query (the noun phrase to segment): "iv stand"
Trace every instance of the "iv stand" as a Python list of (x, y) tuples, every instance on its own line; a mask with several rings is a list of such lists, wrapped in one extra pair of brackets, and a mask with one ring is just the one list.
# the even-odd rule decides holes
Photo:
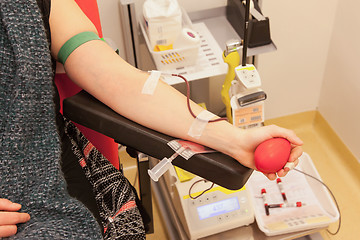
[(243, 48), (242, 55), (242, 66), (246, 66), (247, 53), (248, 43), (248, 27), (249, 23), (250, 7), (250, 0), (246, 0), (245, 9), (245, 13), (244, 30)]

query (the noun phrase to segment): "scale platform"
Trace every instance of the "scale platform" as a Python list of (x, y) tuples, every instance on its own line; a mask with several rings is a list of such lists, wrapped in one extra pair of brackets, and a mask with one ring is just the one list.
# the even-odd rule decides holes
[[(198, 176), (192, 174), (176, 167), (172, 167), (166, 172), (162, 178), (163, 182), (163, 192), (168, 194), (170, 207), (175, 215), (176, 220), (182, 227), (184, 238), (179, 238), (192, 240), (199, 239), (205, 239), (209, 236), (240, 227), (249, 225), (254, 222), (254, 213), (249, 194), (245, 187), (238, 190), (229, 190), (205, 180)], [(209, 189), (204, 194), (203, 191)]]

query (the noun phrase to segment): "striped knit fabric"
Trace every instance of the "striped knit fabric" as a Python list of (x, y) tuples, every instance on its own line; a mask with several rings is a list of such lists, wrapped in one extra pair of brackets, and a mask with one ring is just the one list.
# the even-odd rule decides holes
[(137, 207), (136, 202), (135, 195), (130, 184), (126, 178), (93, 146), (76, 127), (71, 121), (65, 119), (65, 132), (71, 140), (73, 150), (78, 159), (79, 163), (85, 172), (86, 176), (92, 185), (99, 210), (105, 234), (104, 239), (110, 239), (137, 240), (145, 239), (145, 232), (141, 215)]

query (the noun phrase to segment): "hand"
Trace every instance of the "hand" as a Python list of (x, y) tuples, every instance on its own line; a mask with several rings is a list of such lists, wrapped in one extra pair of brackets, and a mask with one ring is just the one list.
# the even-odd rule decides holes
[(26, 221), (30, 220), (30, 215), (26, 213), (22, 213), (16, 212), (21, 209), (21, 205), (16, 203), (12, 203), (10, 200), (0, 198), (0, 238), (3, 237), (8, 237), (16, 234), (17, 230), (17, 228), (16, 224), (21, 223), (28, 222)]
[[(294, 162), (296, 167), (298, 163), (298, 159), (302, 154), (303, 151), (301, 147), (303, 143), (296, 135), (293, 131), (273, 125), (256, 128), (243, 131), (242, 137), (240, 135), (239, 147), (235, 157), (242, 164), (253, 169), (257, 170), (255, 166), (254, 159), (254, 152), (257, 146), (264, 141), (276, 137), (281, 137), (286, 139), (290, 142), (292, 147), (290, 155), (288, 162)], [(284, 177), (290, 170), (289, 168), (285, 168), (280, 170), (276, 173), (263, 174), (270, 180), (275, 180), (277, 175), (280, 177)]]

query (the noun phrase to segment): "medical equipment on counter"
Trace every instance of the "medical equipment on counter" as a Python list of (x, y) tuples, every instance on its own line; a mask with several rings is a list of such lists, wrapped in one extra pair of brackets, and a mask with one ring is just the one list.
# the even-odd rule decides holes
[(229, 122), (238, 127), (247, 128), (261, 126), (264, 120), (264, 107), (263, 102), (267, 97), (265, 93), (261, 88), (261, 79), (254, 65), (246, 63), (248, 43), (248, 27), (250, 7), (250, 0), (246, 0), (246, 6), (244, 26), (244, 36), (242, 50), (242, 63), (239, 67), (240, 60), (240, 56), (238, 52), (241, 46), (240, 40), (231, 40), (226, 43), (226, 49), (223, 54), (224, 62), (228, 64), (228, 71), (221, 92), (222, 100), (226, 108), (226, 115)]
[(237, 66), (239, 59), (239, 54), (235, 49), (226, 56), (224, 54), (224, 61), (229, 64), (228, 72), (225, 79), (221, 93), (222, 99), (226, 107), (226, 114), (229, 122), (238, 127), (249, 128), (262, 126), (264, 119), (264, 104), (263, 102), (267, 97), (266, 93), (260, 88), (261, 84), (260, 77), (255, 67), (251, 64), (247, 64), (244, 66)]
[(249, 199), (248, 192), (245, 187), (239, 190), (234, 191), (226, 189), (203, 179), (198, 176), (193, 175), (179, 168), (175, 168), (171, 167), (168, 172), (164, 175), (171, 198), (176, 211), (188, 236), (192, 240), (208, 236), (253, 223), (254, 219), (254, 215), (253, 208)]
[(264, 101), (267, 97), (266, 93), (261, 89), (261, 82), (260, 77), (254, 65), (250, 64), (246, 64), (235, 68), (235, 74), (236, 78), (232, 81), (229, 93), (231, 109), (232, 109), (232, 121), (233, 125), (243, 128), (247, 128), (258, 127), (262, 126), (264, 119)]

